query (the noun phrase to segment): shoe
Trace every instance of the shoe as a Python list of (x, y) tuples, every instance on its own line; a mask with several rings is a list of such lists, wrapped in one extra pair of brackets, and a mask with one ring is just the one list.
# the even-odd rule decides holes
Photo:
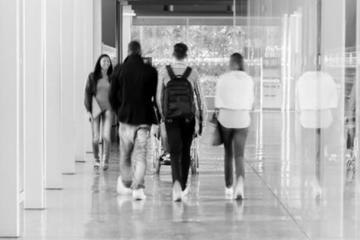
[(134, 200), (138, 201), (143, 200), (147, 199), (146, 198), (146, 194), (145, 196), (144, 189), (142, 188), (138, 189), (133, 190), (132, 195)]
[(109, 167), (109, 163), (105, 162), (104, 161), (103, 167), (103, 171), (107, 171)]
[(172, 197), (174, 202), (180, 202), (182, 199), (182, 192), (180, 184), (178, 181), (176, 181), (173, 186), (173, 188)]
[(100, 167), (100, 161), (98, 160), (96, 160), (94, 164), (94, 169), (99, 169)]
[(234, 197), (234, 193), (232, 185), (231, 187), (226, 187), (225, 190), (225, 198), (228, 199), (233, 199)]
[(182, 198), (184, 198), (188, 197), (188, 195), (190, 191), (190, 185), (189, 185), (183, 190), (181, 196), (182, 194)]
[(312, 186), (312, 190), (313, 198), (318, 199), (320, 199), (322, 196), (322, 189), (320, 185), (316, 179), (314, 182), (313, 180)]
[(235, 189), (235, 193), (234, 195), (236, 200), (243, 200), (244, 198), (244, 182), (243, 177), (240, 176), (238, 179)]
[(127, 195), (132, 193), (132, 190), (131, 189), (126, 187), (123, 182), (121, 176), (119, 176), (117, 182), (117, 193), (123, 195)]

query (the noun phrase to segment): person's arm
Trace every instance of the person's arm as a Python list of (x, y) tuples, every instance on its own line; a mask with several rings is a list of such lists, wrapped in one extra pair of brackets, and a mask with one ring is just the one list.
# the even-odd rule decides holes
[(194, 91), (196, 96), (198, 109), (199, 111), (199, 133), (201, 136), (202, 132), (203, 124), (205, 122), (206, 118), (207, 111), (206, 107), (205, 100), (200, 83), (200, 78), (199, 73), (195, 70), (193, 70), (194, 82)]
[(121, 69), (120, 71), (121, 66), (117, 64), (116, 69), (111, 77), (111, 84), (109, 94), (109, 101), (111, 106), (114, 112), (115, 111), (117, 113), (121, 104), (121, 80), (122, 82)]
[(157, 70), (153, 67), (151, 69), (151, 80), (152, 78), (151, 85), (151, 94), (152, 102), (154, 109), (156, 120), (158, 124), (160, 121), (160, 115), (159, 108), (157, 102), (157, 94), (158, 78), (158, 74)]
[(157, 84), (156, 99), (157, 105), (161, 118), (163, 118), (162, 105), (163, 92), (164, 84), (164, 69), (163, 69), (159, 72)]
[(88, 77), (85, 88), (84, 100), (84, 104), (87, 112), (90, 113), (92, 112), (92, 92), (91, 85), (93, 76), (92, 72)]

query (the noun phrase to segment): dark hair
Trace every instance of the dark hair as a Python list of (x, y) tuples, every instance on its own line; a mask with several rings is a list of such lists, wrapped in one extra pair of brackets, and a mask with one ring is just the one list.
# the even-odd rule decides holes
[(130, 54), (133, 55), (141, 55), (141, 46), (139, 42), (134, 40), (135, 41), (131, 41), (128, 45), (128, 49)]
[(111, 60), (108, 54), (102, 54), (98, 59), (95, 65), (95, 68), (93, 74), (94, 81), (96, 87), (97, 82), (101, 77), (102, 79), (102, 70), (100, 62), (101, 62), (102, 58), (107, 57), (110, 61), (110, 65), (107, 71), (107, 75), (110, 76), (112, 74), (113, 70), (113, 68)]
[(187, 58), (187, 53), (188, 49), (187, 45), (183, 43), (178, 43), (174, 45), (174, 50), (173, 55), (176, 59), (181, 60), (185, 58), (186, 56)]
[(230, 60), (235, 63), (238, 64), (239, 68), (238, 70), (243, 71), (244, 71), (244, 60), (243, 56), (239, 53), (234, 53), (230, 56)]

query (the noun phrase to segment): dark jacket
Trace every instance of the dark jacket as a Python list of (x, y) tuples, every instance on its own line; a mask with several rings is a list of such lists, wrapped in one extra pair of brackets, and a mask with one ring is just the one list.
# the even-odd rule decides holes
[(87, 80), (85, 90), (84, 104), (86, 109), (88, 112), (92, 112), (92, 97), (96, 95), (96, 83), (94, 79), (94, 74), (92, 73), (90, 73)]
[(134, 125), (147, 124), (156, 124), (157, 120), (154, 108), (156, 108), (155, 100), (156, 98), (157, 78), (158, 78), (156, 69), (149, 65), (144, 63), (140, 55), (131, 55), (126, 59), (122, 65), (116, 66), (114, 73), (112, 77), (110, 93), (109, 97), (110, 103), (114, 111), (117, 113), (119, 121), (125, 123)]

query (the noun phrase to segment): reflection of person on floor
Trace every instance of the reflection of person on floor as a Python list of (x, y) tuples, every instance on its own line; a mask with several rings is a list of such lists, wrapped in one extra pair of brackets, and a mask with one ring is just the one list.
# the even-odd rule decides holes
[[(230, 72), (223, 74), (219, 79), (217, 83), (216, 90), (215, 106), (219, 111), (218, 121), (219, 121), (222, 138), (224, 142), (225, 152), (224, 160), (225, 168), (225, 183), (226, 187), (225, 192), (227, 198), (244, 199), (244, 177), (245, 179), (244, 155), (245, 145), (251, 120), (250, 117), (250, 110), (252, 109), (254, 100), (254, 84), (252, 79), (244, 70), (244, 60), (241, 54), (235, 53), (230, 56)], [(233, 169), (234, 159), (235, 161), (235, 166), (236, 180), (234, 185), (233, 174)]]
[[(113, 113), (109, 101), (109, 97), (110, 81), (109, 77), (113, 70), (112, 64), (109, 56), (105, 54), (99, 57), (95, 66), (94, 72), (91, 73), (88, 78), (85, 90), (85, 105), (92, 127), (92, 143), (95, 162), (94, 167), (99, 169), (101, 161), (103, 163), (103, 169), (107, 171), (109, 162), (111, 139), (110, 141)], [(99, 148), (100, 138), (102, 142), (103, 149), (102, 156), (99, 156)], [(100, 132), (102, 132), (102, 136), (100, 136)]]
[(165, 123), (170, 154), (173, 185), (173, 201), (181, 201), (188, 191), (187, 182), (191, 159), (191, 146), (194, 134), (201, 135), (202, 127), (202, 121), (205, 115), (205, 109), (202, 92), (200, 86), (199, 79), (199, 75), (196, 70), (189, 67), (186, 62), (188, 48), (184, 43), (179, 43), (174, 46), (174, 62), (164, 68), (160, 71), (157, 92), (157, 101), (162, 118)]
[(304, 156), (308, 163), (313, 160), (309, 154), (314, 153), (315, 163), (315, 172), (316, 180), (313, 181), (313, 187), (314, 195), (317, 197), (321, 196), (322, 172), (322, 163), (324, 156), (324, 149), (321, 137), (323, 132), (330, 127), (333, 121), (333, 115), (332, 111), (338, 107), (338, 96), (336, 83), (332, 77), (327, 73), (319, 71), (310, 71), (304, 73), (298, 80), (296, 84), (296, 101), (298, 110), (300, 114), (299, 118), (304, 136), (302, 137), (304, 145), (302, 147), (304, 151)]
[(140, 200), (145, 199), (144, 188), (144, 181), (146, 170), (146, 160), (148, 139), (150, 135), (150, 129), (152, 124), (157, 124), (154, 109), (157, 81), (157, 73), (156, 69), (149, 65), (145, 64), (141, 56), (141, 45), (136, 41), (129, 42), (129, 55), (120, 67), (119, 77), (112, 80), (110, 95), (110, 102), (113, 108), (117, 113), (120, 124), (119, 130), (120, 140), (120, 175), (118, 179), (117, 190), (119, 194), (125, 194), (132, 193), (135, 200)]

